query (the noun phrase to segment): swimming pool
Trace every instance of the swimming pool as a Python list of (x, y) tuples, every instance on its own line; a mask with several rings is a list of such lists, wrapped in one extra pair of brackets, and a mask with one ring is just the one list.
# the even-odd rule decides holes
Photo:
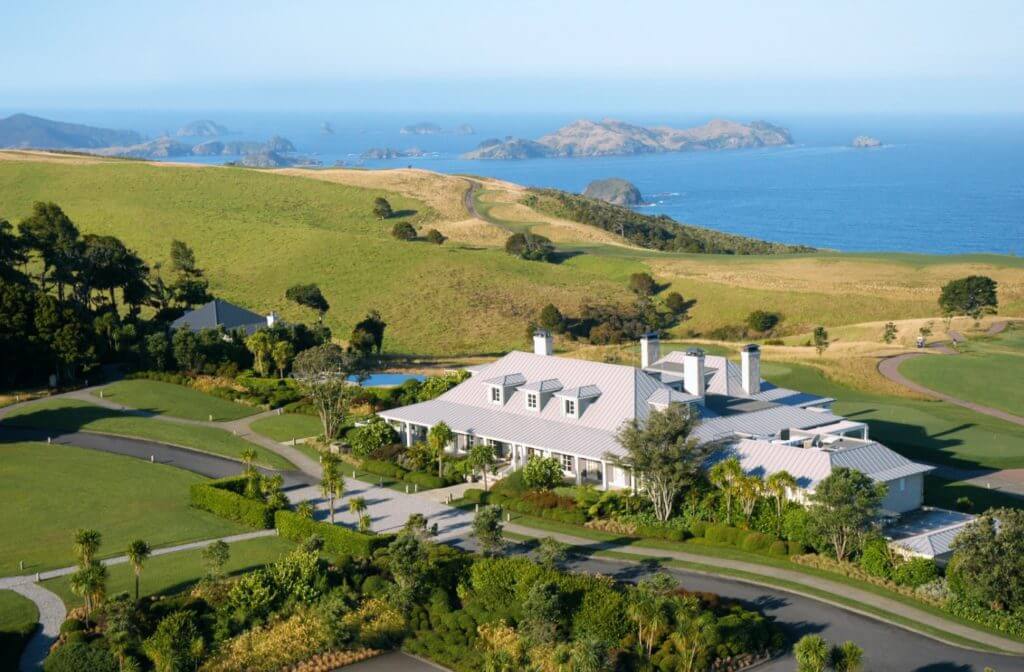
[[(398, 386), (409, 380), (416, 380), (421, 382), (426, 379), (426, 376), (417, 374), (407, 374), (376, 372), (371, 372), (367, 378), (359, 384), (364, 387), (389, 387)], [(355, 381), (357, 377), (351, 376), (350, 380)]]

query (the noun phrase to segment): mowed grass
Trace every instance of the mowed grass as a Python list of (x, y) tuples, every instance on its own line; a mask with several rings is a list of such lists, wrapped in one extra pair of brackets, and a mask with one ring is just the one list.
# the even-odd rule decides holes
[(292, 440), (317, 436), (323, 434), (323, 427), (319, 419), (308, 415), (293, 413), (285, 413), (255, 420), (250, 426), (252, 430), (275, 441), (282, 442), (288, 442)]
[[(305, 177), (231, 168), (154, 166), (139, 162), (108, 161), (82, 165), (59, 161), (0, 160), (0, 213), (15, 223), (28, 214), (35, 199), (59, 202), (84, 232), (118, 235), (151, 263), (166, 262), (171, 239), (178, 238), (192, 244), (216, 294), (257, 311), (277, 310), (287, 320), (311, 320), (312, 314), (282, 299), (286, 288), (298, 282), (318, 282), (333, 307), (326, 317), (333, 332), (343, 337), (369, 309), (379, 309), (388, 323), (384, 349), (418, 354), (455, 355), (494, 353), (528, 346), (524, 327), (549, 301), (571, 316), (585, 303), (632, 303), (626, 284), (631, 273), (646, 271), (695, 302), (690, 319), (674, 329), (675, 336), (740, 323), (754, 309), (780, 310), (786, 333), (802, 333), (821, 323), (828, 326), (934, 315), (939, 288), (949, 279), (975, 273), (990, 275), (1001, 284), (1000, 307), (1005, 314), (1024, 314), (1024, 260), (997, 256), (854, 255), (827, 253), (781, 257), (675, 254), (633, 249), (588, 240), (559, 242), (559, 249), (577, 253), (554, 265), (515, 259), (497, 247), (452, 239), (440, 246), (396, 241), (389, 234), (394, 221), (411, 221), (422, 229), (439, 222), (438, 213), (417, 200), (390, 192), (359, 188)], [(386, 196), (401, 216), (382, 223), (371, 215), (373, 197)], [(525, 211), (524, 226), (535, 212)], [(445, 212), (462, 212), (454, 205)]]
[[(189, 472), (165, 465), (63, 445), (28, 442), (0, 443), (0, 551), (0, 575), (29, 573), (71, 565), (75, 560), (72, 548), (74, 531), (78, 528), (95, 528), (104, 536), (99, 556), (108, 557), (122, 554), (130, 541), (141, 537), (155, 547), (245, 532), (246, 528), (208, 513), (189, 508), (188, 488), (205, 479)], [(18, 562), (25, 561), (25, 571), (19, 569)]]
[(224, 421), (236, 420), (257, 413), (258, 409), (213, 396), (185, 386), (153, 380), (138, 379), (120, 381), (101, 388), (103, 399), (139, 410), (186, 419), (202, 421)]
[(941, 401), (922, 401), (863, 392), (828, 379), (816, 368), (806, 365), (767, 361), (762, 363), (762, 376), (775, 384), (838, 399), (834, 406), (837, 413), (869, 424), (870, 436), (911, 459), (963, 468), (984, 468), (999, 469), (1024, 467), (1024, 428)]
[(996, 337), (980, 337), (972, 338), (960, 348), (961, 353), (953, 356), (936, 355), (916, 357), (902, 362), (900, 372), (912, 380), (928, 388), (959, 398), (1019, 415), (1024, 415), (1024, 328), (1012, 328)]
[(75, 431), (81, 430), (139, 438), (170, 444), (240, 460), (243, 451), (250, 448), (255, 449), (257, 456), (256, 461), (259, 465), (281, 470), (293, 469), (294, 465), (282, 456), (217, 428), (189, 425), (151, 418), (134, 416), (73, 399), (54, 399), (34, 403), (14, 410), (3, 420), (4, 424), (30, 428)]
[(39, 615), (38, 609), (32, 601), (16, 592), (9, 590), (0, 590), (0, 670), (17, 670), (23, 644), (26, 642), (25, 636), (35, 628)]
[[(171, 594), (186, 590), (200, 580), (207, 573), (202, 561), (202, 550), (189, 550), (152, 557), (146, 561), (140, 580), (140, 596)], [(230, 559), (224, 568), (227, 573), (234, 574), (260, 567), (275, 561), (295, 547), (294, 543), (275, 536), (247, 540), (230, 543)], [(128, 563), (108, 567), (107, 595), (114, 595), (123, 591), (134, 595), (134, 575)], [(68, 608), (80, 606), (84, 602), (71, 591), (69, 578), (65, 576), (45, 581), (43, 585), (60, 597)]]

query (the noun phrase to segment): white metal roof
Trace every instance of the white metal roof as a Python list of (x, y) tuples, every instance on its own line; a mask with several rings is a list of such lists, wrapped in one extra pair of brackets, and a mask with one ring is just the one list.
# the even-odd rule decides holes
[(516, 372), (516, 373), (505, 374), (484, 380), (483, 382), (489, 385), (507, 387), (513, 387), (522, 385), (526, 382), (526, 378), (520, 373)]
[(552, 393), (563, 389), (562, 383), (557, 379), (544, 379), (546, 380), (535, 381), (527, 383), (521, 386), (520, 389), (524, 391), (531, 391), (543, 393)]

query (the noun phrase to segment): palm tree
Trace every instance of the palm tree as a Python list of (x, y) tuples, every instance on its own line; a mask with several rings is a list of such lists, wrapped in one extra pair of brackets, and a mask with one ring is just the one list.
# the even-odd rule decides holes
[(745, 517), (745, 521), (749, 524), (750, 518), (757, 503), (761, 496), (763, 488), (762, 480), (757, 475), (741, 475), (735, 485), (736, 491), (741, 504), (741, 509)]
[(300, 516), (307, 519), (313, 519), (315, 510), (314, 505), (308, 501), (303, 501), (296, 506), (296, 513)]
[(354, 515), (358, 521), (361, 517), (361, 515), (365, 512), (367, 507), (365, 497), (360, 496), (350, 498), (349, 503), (349, 507), (350, 513)]
[(453, 436), (452, 432), (448, 425), (443, 422), (441, 422), (431, 427), (428, 433), (428, 444), (434, 457), (438, 463), (438, 478), (443, 477), (443, 462), (445, 458), (445, 451), (448, 445), (452, 440)]
[(254, 463), (257, 457), (257, 451), (252, 447), (248, 447), (241, 450), (240, 456), (245, 466), (245, 469), (247, 473), (252, 471)]
[(726, 497), (728, 522), (731, 522), (732, 518), (731, 512), (732, 498), (737, 482), (742, 478), (743, 474), (742, 466), (738, 458), (734, 456), (717, 463), (710, 470), (708, 474), (708, 478), (713, 485), (723, 491)]
[(368, 514), (363, 514), (359, 519), (358, 528), (360, 532), (367, 533), (372, 531), (372, 517)]
[(668, 637), (668, 641), (678, 654), (680, 663), (677, 669), (681, 672), (695, 672), (697, 663), (700, 657), (706, 654), (716, 643), (716, 629), (714, 617), (710, 612), (702, 612), (696, 605), (696, 600), (687, 602), (679, 608), (676, 614), (676, 627)]
[(488, 471), (493, 467), (495, 460), (494, 447), (486, 443), (478, 443), (470, 448), (468, 459), (470, 464), (474, 470), (479, 470), (482, 474), (484, 485), (484, 490), (488, 491)]
[(71, 575), (69, 580), (72, 593), (84, 599), (86, 610), (86, 620), (87, 624), (93, 608), (99, 605), (105, 595), (107, 572), (106, 567), (97, 562), (92, 562)]
[(777, 513), (780, 519), (781, 518), (786, 498), (789, 491), (794, 490), (798, 487), (795, 477), (785, 470), (781, 470), (770, 475), (765, 481), (765, 492), (776, 499)]
[(322, 473), (320, 486), (324, 497), (329, 499), (329, 508), (330, 522), (334, 524), (335, 503), (335, 499), (341, 497), (344, 490), (344, 480), (341, 474), (340, 467), (340, 461), (338, 457), (332, 453), (325, 453), (322, 462)]
[(129, 544), (127, 551), (127, 556), (135, 577), (135, 600), (138, 601), (139, 597), (140, 579), (144, 562), (148, 559), (151, 554), (151, 549), (148, 543), (142, 540), (135, 540)]
[(74, 541), (74, 549), (79, 561), (80, 566), (86, 567), (92, 564), (95, 555), (101, 545), (102, 537), (99, 531), (92, 529), (78, 529), (75, 534)]
[(829, 662), (829, 648), (827, 643), (820, 635), (805, 635), (798, 640), (794, 647), (793, 652), (796, 659), (798, 672), (824, 672)]

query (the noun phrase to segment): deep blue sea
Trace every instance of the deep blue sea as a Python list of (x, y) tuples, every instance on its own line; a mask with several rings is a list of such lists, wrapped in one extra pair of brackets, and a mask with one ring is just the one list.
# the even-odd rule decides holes
[[(637, 184), (647, 203), (638, 209), (647, 213), (663, 213), (684, 222), (769, 240), (850, 251), (1024, 254), (1024, 118), (993, 117), (989, 118), (798, 118), (772, 117), (767, 120), (790, 128), (795, 144), (785, 148), (598, 158), (509, 161), (465, 161), (457, 157), (486, 138), (514, 135), (533, 139), (579, 117), (569, 116), (528, 117), (368, 114), (327, 112), (277, 113), (229, 112), (49, 112), (42, 110), (32, 112), (63, 120), (137, 130), (153, 138), (195, 119), (212, 119), (234, 131), (227, 139), (264, 140), (276, 133), (293, 141), (298, 151), (331, 166), (337, 162), (370, 168), (412, 165), (438, 171), (492, 176), (528, 185), (580, 191), (594, 178), (620, 177)], [(476, 129), (475, 135), (401, 135), (400, 127), (427, 120), (449, 129), (466, 122)], [(430, 153), (427, 157), (386, 161), (360, 161), (359, 154), (372, 147), (417, 148)], [(688, 126), (705, 122), (708, 118), (625, 118), (631, 123)], [(882, 148), (857, 150), (848, 145), (859, 134), (873, 135), (885, 143)], [(321, 128), (326, 121), (335, 132), (326, 135)]]

